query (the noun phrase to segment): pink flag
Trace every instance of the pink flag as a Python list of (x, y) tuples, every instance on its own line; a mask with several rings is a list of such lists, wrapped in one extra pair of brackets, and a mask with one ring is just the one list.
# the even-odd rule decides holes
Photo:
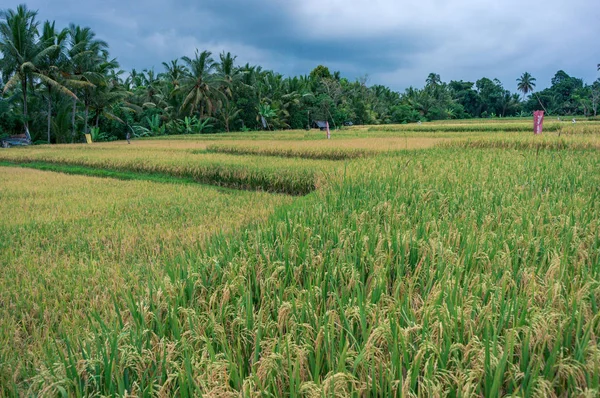
[(534, 134), (541, 134), (543, 130), (544, 112), (545, 111), (535, 111), (534, 114)]
[(328, 121), (326, 121), (326, 127), (327, 135), (327, 139), (330, 139), (330, 130)]

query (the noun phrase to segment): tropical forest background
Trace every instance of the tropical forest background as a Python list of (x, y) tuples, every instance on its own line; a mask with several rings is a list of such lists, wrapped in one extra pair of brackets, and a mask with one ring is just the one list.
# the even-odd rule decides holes
[(29, 131), (34, 142), (66, 143), (82, 141), (84, 133), (90, 133), (97, 142), (123, 139), (129, 133), (135, 136), (208, 133), (265, 129), (302, 129), (310, 127), (315, 120), (327, 120), (333, 128), (349, 124), (397, 124), (432, 120), (528, 116), (535, 110), (543, 109), (551, 116), (596, 117), (600, 100), (600, 79), (590, 84), (561, 70), (554, 75), (548, 88), (536, 92), (536, 78), (526, 72), (506, 86), (497, 79), (483, 77), (476, 81), (444, 81), (439, 74), (429, 73), (422, 88), (410, 87), (403, 92), (396, 92), (383, 85), (369, 85), (367, 76), (351, 81), (321, 64), (305, 76), (285, 76), (257, 65), (240, 65), (229, 51), (218, 54), (197, 50), (194, 56), (165, 61), (156, 69), (122, 71), (116, 58), (111, 57), (108, 44), (97, 37), (91, 28), (74, 24), (59, 28), (53, 21), (42, 21), (36, 12), (23, 5), (14, 9), (3, 10), (0, 15), (0, 137)]

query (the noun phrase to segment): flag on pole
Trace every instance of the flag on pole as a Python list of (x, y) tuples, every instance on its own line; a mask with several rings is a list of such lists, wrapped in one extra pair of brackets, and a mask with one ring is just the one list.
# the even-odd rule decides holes
[(535, 111), (534, 114), (534, 134), (541, 134), (543, 130), (544, 112), (545, 111)]
[(326, 121), (326, 125), (327, 139), (330, 139), (330, 130), (328, 121)]

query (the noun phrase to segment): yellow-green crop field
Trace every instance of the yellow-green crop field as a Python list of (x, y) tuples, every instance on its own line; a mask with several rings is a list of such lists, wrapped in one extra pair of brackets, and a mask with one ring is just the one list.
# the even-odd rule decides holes
[(77, 145), (40, 146), (0, 150), (0, 396), (289, 396), (318, 397), (419, 396), (599, 396), (600, 387), (600, 122), (548, 122), (543, 136), (532, 136), (532, 120), (506, 119), (359, 127), (333, 131), (331, 141), (316, 131), (251, 132)]

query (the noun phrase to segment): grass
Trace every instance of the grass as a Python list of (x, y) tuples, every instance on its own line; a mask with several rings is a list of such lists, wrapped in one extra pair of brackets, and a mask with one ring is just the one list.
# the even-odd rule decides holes
[[(600, 190), (600, 153), (593, 146), (581, 151), (574, 143), (595, 142), (596, 134), (530, 136), (515, 132), (482, 132), (486, 120), (474, 132), (448, 138), (443, 147), (385, 153), (340, 162), (299, 160), (298, 151), (331, 151), (329, 144), (274, 139), (276, 151), (287, 148), (296, 156), (285, 159), (264, 155), (271, 147), (261, 146), (257, 154), (218, 156), (268, 168), (275, 164), (336, 168), (312, 195), (295, 199), (263, 193), (220, 191), (204, 187), (92, 178), (13, 168), (14, 173), (3, 172), (0, 205), (17, 212), (8, 225), (2, 224), (3, 235), (28, 248), (28, 258), (0, 246), (0, 260), (11, 265), (1, 280), (0, 301), (11, 304), (1, 315), (4, 343), (0, 352), (0, 391), (6, 395), (267, 396), (597, 396), (600, 392)], [(192, 139), (193, 145), (161, 150), (156, 144), (138, 150), (164, 169), (167, 157), (182, 163), (211, 154), (191, 152), (204, 150)], [(96, 160), (114, 155), (115, 162), (125, 162), (120, 151), (106, 144), (89, 156)], [(207, 225), (205, 233), (190, 241), (184, 225)], [(135, 216), (127, 220), (125, 209), (113, 203), (132, 200)], [(368, 147), (383, 150), (386, 138), (406, 138), (405, 136), (374, 138)], [(79, 158), (84, 148), (60, 149), (61, 156)], [(87, 230), (108, 238), (85, 246)], [(35, 289), (47, 293), (28, 298), (17, 293)], [(168, 231), (154, 235), (150, 226), (157, 221)], [(130, 236), (139, 238), (140, 246), (125, 243)], [(203, 199), (190, 201), (186, 195), (203, 195)], [(176, 194), (183, 195), (179, 201), (167, 202)], [(551, 150), (538, 150), (542, 141)], [(20, 173), (36, 174), (31, 181)], [(88, 204), (98, 202), (96, 214)], [(337, 138), (346, 143), (357, 138)]]

